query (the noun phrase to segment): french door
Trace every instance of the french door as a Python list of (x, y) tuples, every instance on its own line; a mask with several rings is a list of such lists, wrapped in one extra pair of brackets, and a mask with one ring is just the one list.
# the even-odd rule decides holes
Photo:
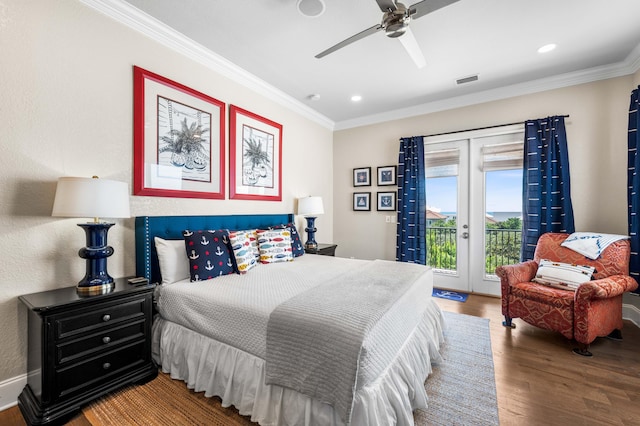
[(515, 125), (425, 138), (425, 152), (427, 219), (427, 264), (434, 269), (434, 287), (485, 294), (500, 295), (499, 281), (494, 271), (497, 265), (518, 263), (521, 237), (523, 125)]

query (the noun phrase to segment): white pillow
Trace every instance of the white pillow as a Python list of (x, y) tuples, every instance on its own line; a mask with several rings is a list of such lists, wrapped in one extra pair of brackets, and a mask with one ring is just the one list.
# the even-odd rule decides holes
[(155, 244), (159, 262), (160, 271), (162, 278), (162, 284), (169, 284), (186, 279), (190, 277), (189, 266), (189, 262), (186, 254), (185, 243), (183, 239), (179, 240), (166, 240), (158, 237), (154, 237)]
[(531, 281), (567, 290), (575, 291), (579, 285), (585, 282), (590, 281), (595, 268), (590, 266), (576, 265), (541, 259), (535, 278)]

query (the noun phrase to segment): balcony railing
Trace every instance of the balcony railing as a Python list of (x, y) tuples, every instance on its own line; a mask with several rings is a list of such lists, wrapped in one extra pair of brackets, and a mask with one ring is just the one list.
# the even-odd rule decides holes
[[(502, 265), (514, 264), (520, 262), (520, 250), (522, 233), (521, 230), (489, 229), (485, 229), (485, 273), (489, 275), (493, 275), (496, 267)], [(427, 227), (427, 264), (435, 269), (446, 271), (455, 271), (457, 262), (457, 232), (455, 227)]]

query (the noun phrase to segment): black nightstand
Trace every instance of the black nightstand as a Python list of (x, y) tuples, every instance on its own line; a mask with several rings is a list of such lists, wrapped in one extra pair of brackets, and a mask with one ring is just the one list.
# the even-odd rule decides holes
[(331, 256), (335, 256), (335, 251), (338, 245), (334, 244), (323, 244), (319, 243), (318, 246), (319, 247), (315, 250), (310, 250), (305, 248), (305, 253), (323, 255)]
[(27, 423), (31, 425), (41, 425), (53, 422), (57, 423), (75, 414), (84, 405), (125, 385), (145, 383), (158, 375), (158, 369), (151, 357), (151, 327), (154, 284), (129, 285), (126, 278), (116, 279), (114, 291), (106, 294), (82, 297), (77, 294), (75, 286), (21, 296), (19, 300), (28, 308), (28, 371), (27, 384), (18, 398), (18, 405)]

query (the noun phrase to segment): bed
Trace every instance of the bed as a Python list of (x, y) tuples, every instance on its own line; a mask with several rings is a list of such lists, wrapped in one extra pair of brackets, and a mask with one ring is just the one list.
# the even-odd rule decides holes
[[(241, 414), (262, 425), (413, 425), (413, 410), (428, 407), (424, 385), (433, 363), (440, 361), (439, 348), (443, 340), (441, 311), (432, 299), (432, 271), (426, 267), (386, 261), (370, 261), (306, 254), (287, 262), (260, 264), (243, 274), (236, 273), (196, 282), (186, 278), (158, 285), (156, 292), (158, 311), (153, 327), (153, 356), (164, 372), (176, 379), (185, 381), (190, 390), (221, 398), (223, 406), (235, 406)], [(163, 283), (156, 242), (184, 243), (183, 231), (264, 229), (294, 222), (293, 214), (269, 215), (187, 216), (137, 217), (135, 222), (137, 274), (157, 283)], [(180, 262), (189, 262), (186, 255)], [(164, 271), (168, 262), (163, 258)]]

